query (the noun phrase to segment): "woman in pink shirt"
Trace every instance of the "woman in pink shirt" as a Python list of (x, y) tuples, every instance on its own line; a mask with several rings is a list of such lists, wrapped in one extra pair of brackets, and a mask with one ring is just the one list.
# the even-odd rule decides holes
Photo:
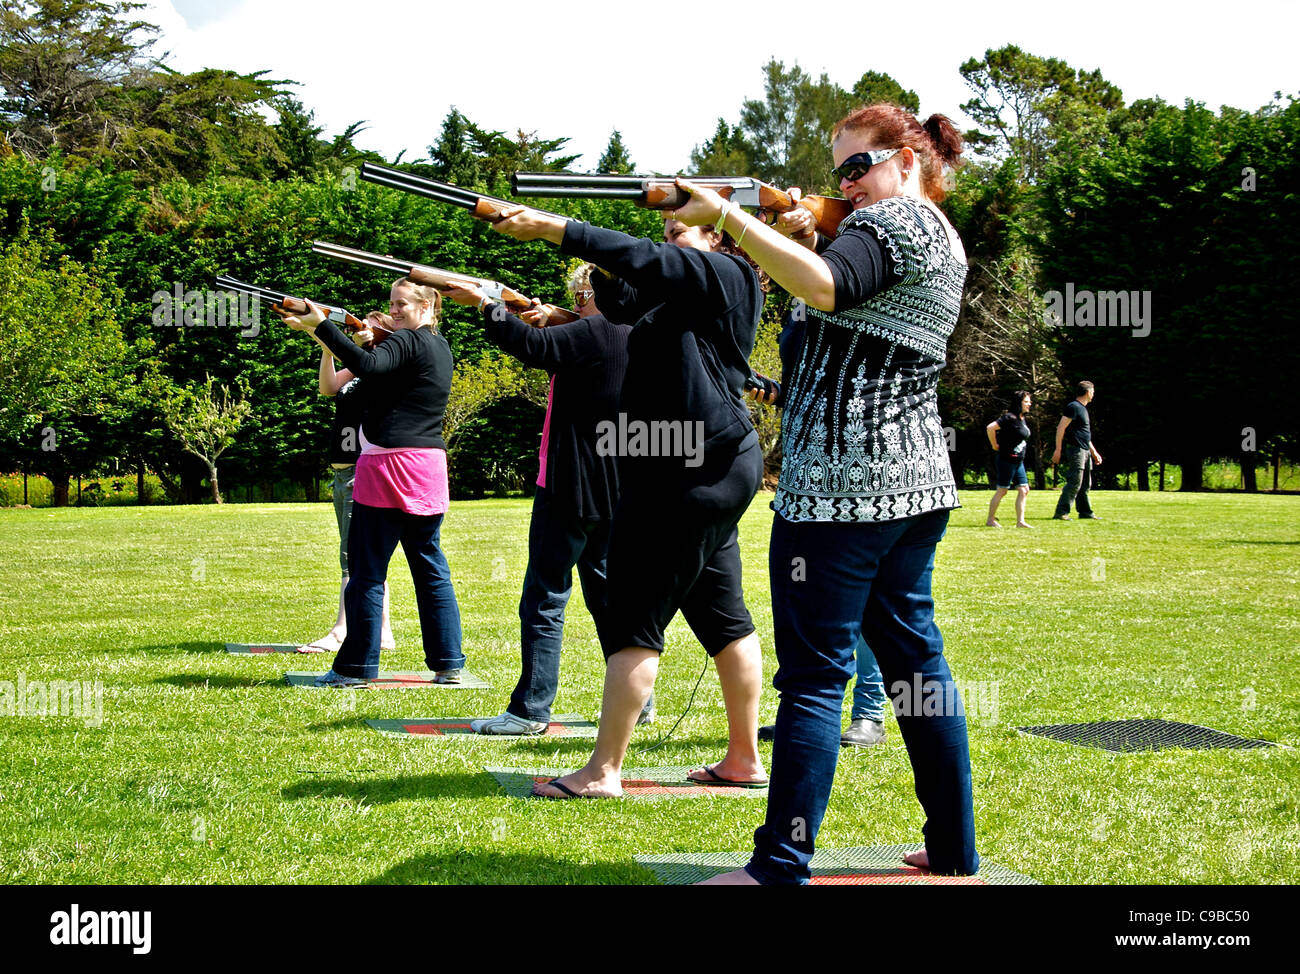
[(331, 669), (315, 681), (322, 686), (362, 686), (378, 675), (384, 585), (389, 561), (399, 542), (406, 555), (415, 585), (426, 663), (440, 683), (460, 683), (463, 664), (460, 616), (447, 562), (440, 546), (440, 527), (449, 502), (446, 453), (441, 430), (452, 374), (452, 356), (446, 340), (435, 330), (442, 299), (437, 291), (404, 278), (393, 283), (389, 310), (397, 330), (372, 350), (357, 347), (312, 304), (308, 316), (284, 319), (293, 329), (311, 331), (368, 387), (360, 434), (362, 452), (357, 461), (348, 547), (350, 578), (344, 597), (348, 631)]

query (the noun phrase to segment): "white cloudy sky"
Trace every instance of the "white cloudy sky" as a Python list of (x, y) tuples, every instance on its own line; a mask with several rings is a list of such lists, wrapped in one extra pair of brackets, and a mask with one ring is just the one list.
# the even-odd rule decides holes
[(956, 68), (966, 59), (1008, 43), (1102, 74), (1132, 99), (1155, 96), (1178, 103), (1189, 97), (1210, 105), (1257, 109), (1277, 91), (1300, 91), (1294, 44), (1300, 33), (1300, 4), (1291, 0), (1166, 3), (1096, 0), (1071, 7), (1068, 14), (1047, 0), (952, 0), (761, 3), (616, 4), (616, 0), (496, 0), (490, 3), (390, 0), (151, 0), (143, 15), (163, 28), (155, 52), (169, 51), (169, 65), (183, 71), (215, 66), (300, 81), (299, 96), (331, 137), (355, 120), (369, 120), (359, 143), (391, 157), (404, 148), (407, 160), (424, 157), (452, 104), (481, 126), (512, 132), (520, 128), (548, 137), (569, 136), (580, 167), (593, 167), (616, 127), (641, 170), (675, 171), (687, 165), (691, 148), (711, 134), (719, 116), (735, 121), (743, 98), (761, 97), (761, 67), (772, 55), (850, 87), (866, 69), (887, 72), (921, 96), (923, 114), (941, 110), (966, 123), (957, 106), (970, 96)]

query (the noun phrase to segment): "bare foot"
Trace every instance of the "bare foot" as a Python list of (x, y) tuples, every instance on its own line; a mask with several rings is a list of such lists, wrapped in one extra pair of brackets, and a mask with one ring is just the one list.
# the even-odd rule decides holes
[(760, 885), (744, 868), (732, 871), (718, 874), (706, 880), (701, 881), (693, 885)]
[(995, 527), (999, 528), (1002, 527), (999, 522), (995, 519), (991, 519), (987, 521), (985, 526), (990, 527)]
[[(535, 782), (531, 793), (538, 797), (562, 799), (575, 798), (615, 798), (624, 796), (619, 776), (591, 776), (585, 768), (569, 775), (546, 782)], [(564, 787), (558, 787), (561, 783)]]
[(328, 653), (338, 653), (344, 637), (337, 635), (333, 630), (324, 636), (312, 642), (298, 647), (296, 652), (303, 654)]
[(1032, 528), (1032, 525), (1026, 522), (1017, 522), (1016, 527), (1019, 528)]
[(927, 852), (924, 848), (918, 851), (908, 853), (903, 856), (904, 863), (916, 868), (925, 869), (929, 869), (929, 861)]
[(768, 784), (768, 777), (761, 765), (748, 766), (735, 762), (729, 763), (729, 759), (725, 758), (714, 765), (706, 765), (702, 768), (688, 772), (687, 776), (689, 780), (706, 784), (723, 785), (728, 784), (760, 786)]

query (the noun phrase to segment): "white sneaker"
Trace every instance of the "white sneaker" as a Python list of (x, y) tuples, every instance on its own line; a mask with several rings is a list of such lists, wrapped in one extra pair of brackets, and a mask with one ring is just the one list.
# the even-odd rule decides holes
[(495, 717), (475, 720), (471, 721), (471, 728), (475, 733), (499, 735), (526, 736), (539, 735), (545, 733), (548, 727), (547, 722), (533, 721), (522, 718), (508, 712)]
[(314, 682), (315, 686), (322, 687), (367, 687), (371, 684), (367, 679), (343, 675), (337, 673), (332, 669), (316, 677)]

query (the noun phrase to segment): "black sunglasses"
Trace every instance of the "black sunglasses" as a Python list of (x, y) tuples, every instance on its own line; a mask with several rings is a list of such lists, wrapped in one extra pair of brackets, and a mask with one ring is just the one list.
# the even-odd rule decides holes
[(884, 150), (874, 150), (853, 155), (848, 158), (840, 165), (830, 170), (831, 175), (838, 180), (856, 181), (866, 175), (874, 165), (884, 162), (899, 152), (898, 148)]

